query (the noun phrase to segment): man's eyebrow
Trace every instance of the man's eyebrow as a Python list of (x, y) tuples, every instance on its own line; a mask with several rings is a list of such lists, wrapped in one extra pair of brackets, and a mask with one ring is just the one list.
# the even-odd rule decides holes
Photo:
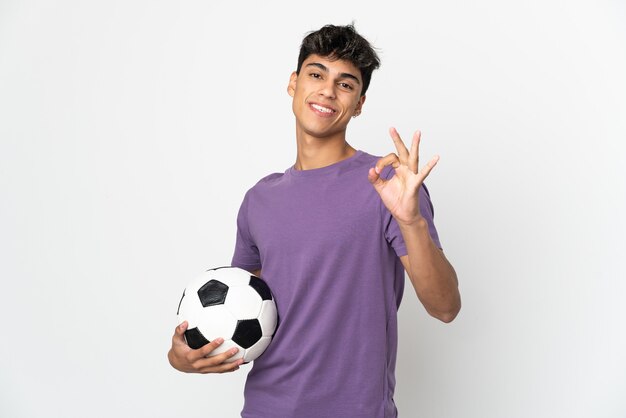
[[(314, 62), (307, 64), (306, 67), (311, 66), (316, 67), (323, 71), (327, 73), (329, 72), (328, 68), (324, 65), (320, 63)], [(357, 77), (352, 74), (348, 73), (341, 73), (339, 74), (340, 78), (348, 78), (353, 80), (360, 85), (360, 81)]]

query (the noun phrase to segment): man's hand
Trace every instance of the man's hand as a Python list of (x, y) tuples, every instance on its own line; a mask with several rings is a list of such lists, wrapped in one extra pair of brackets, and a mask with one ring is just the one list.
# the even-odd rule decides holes
[[(433, 157), (422, 169), (418, 171), (419, 155), (420, 130), (414, 133), (410, 151), (407, 149), (395, 128), (390, 128), (389, 132), (395, 144), (397, 154), (392, 153), (378, 160), (375, 167), (369, 169), (368, 178), (380, 196), (383, 202), (398, 223), (409, 225), (413, 224), (421, 218), (418, 198), (420, 186), (439, 160), (438, 156)], [(396, 174), (389, 180), (381, 179), (380, 174), (384, 167), (392, 164)]]
[(223, 343), (223, 339), (219, 338), (200, 348), (195, 350), (189, 347), (184, 338), (184, 333), (189, 323), (185, 321), (175, 328), (175, 332), (172, 338), (172, 346), (168, 353), (168, 358), (171, 365), (176, 369), (183, 372), (192, 373), (220, 373), (231, 372), (239, 369), (239, 367), (243, 362), (242, 358), (232, 362), (228, 363), (225, 361), (236, 354), (238, 350), (234, 348), (218, 355), (207, 357), (210, 353)]

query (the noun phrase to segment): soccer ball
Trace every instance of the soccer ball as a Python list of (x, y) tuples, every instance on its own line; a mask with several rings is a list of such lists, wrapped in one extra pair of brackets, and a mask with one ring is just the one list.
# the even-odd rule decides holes
[(177, 315), (180, 324), (186, 320), (189, 324), (185, 334), (186, 343), (194, 350), (221, 336), (225, 341), (209, 354), (213, 356), (222, 353), (234, 347), (240, 348), (238, 352), (226, 361), (231, 362), (241, 358), (247, 363), (254, 360), (262, 354), (270, 343), (277, 326), (278, 316), (275, 302), (270, 289), (265, 281), (240, 268), (234, 267), (222, 267), (207, 270), (191, 281), (184, 291), (178, 307)]

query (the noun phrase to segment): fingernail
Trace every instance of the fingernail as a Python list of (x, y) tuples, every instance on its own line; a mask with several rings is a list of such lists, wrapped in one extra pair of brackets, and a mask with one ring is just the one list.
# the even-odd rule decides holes
[(379, 167), (377, 165), (375, 168), (375, 172), (378, 174), (380, 174), (381, 171)]
[(215, 341), (216, 344), (222, 344), (224, 341), (224, 339), (220, 337), (221, 338), (217, 338)]
[(239, 351), (238, 348), (234, 347), (236, 348), (231, 349), (231, 354), (235, 354)]

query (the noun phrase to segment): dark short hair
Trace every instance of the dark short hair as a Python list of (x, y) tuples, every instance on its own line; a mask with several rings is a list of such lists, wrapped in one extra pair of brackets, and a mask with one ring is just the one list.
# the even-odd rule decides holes
[(314, 54), (335, 59), (339, 59), (349, 61), (360, 70), (363, 83), (361, 93), (363, 96), (368, 89), (373, 71), (380, 67), (380, 61), (374, 49), (367, 40), (360, 35), (355, 29), (352, 23), (344, 26), (326, 25), (318, 30), (310, 32), (304, 37), (300, 49), (296, 73), (299, 74), (302, 64), (309, 56)]

